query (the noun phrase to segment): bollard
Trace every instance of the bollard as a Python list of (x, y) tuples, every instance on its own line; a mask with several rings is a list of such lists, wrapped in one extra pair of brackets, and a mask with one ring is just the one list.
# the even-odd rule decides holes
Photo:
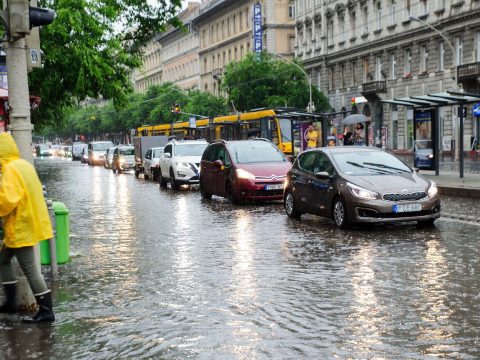
[(53, 209), (53, 201), (50, 199), (47, 200), (47, 205), (51, 221), (53, 233), (53, 237), (49, 241), (50, 256), (50, 260), (51, 277), (52, 281), (56, 281), (58, 277), (58, 269), (56, 249), (56, 228), (55, 215)]

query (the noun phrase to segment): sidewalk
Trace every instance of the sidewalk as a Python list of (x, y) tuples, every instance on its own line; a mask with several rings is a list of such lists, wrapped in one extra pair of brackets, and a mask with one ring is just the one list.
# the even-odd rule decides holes
[(450, 172), (444, 172), (440, 171), (440, 175), (436, 176), (434, 171), (430, 171), (420, 170), (420, 173), (430, 179), (436, 182), (437, 185), (441, 194), (454, 196), (458, 196), (474, 198), (480, 198), (480, 174), (469, 173), (465, 173), (464, 178), (460, 178), (458, 173)]

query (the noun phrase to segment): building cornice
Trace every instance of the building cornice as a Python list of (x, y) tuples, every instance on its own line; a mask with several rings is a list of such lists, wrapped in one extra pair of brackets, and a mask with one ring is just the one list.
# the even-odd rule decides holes
[(192, 21), (195, 25), (199, 25), (204, 21), (209, 19), (210, 17), (218, 14), (218, 12), (227, 9), (232, 5), (238, 6), (239, 2), (247, 3), (249, 0), (241, 0), (243, 1), (235, 0), (214, 0), (210, 2), (212, 3), (207, 5), (203, 8), (201, 8), (199, 13)]

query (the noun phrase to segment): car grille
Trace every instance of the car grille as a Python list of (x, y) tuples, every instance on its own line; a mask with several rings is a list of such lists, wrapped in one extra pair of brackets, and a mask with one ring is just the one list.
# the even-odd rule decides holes
[(389, 201), (413, 201), (422, 199), (428, 196), (426, 192), (415, 192), (413, 193), (400, 193), (394, 194), (396, 193), (390, 194), (385, 194), (383, 195), (383, 199)]

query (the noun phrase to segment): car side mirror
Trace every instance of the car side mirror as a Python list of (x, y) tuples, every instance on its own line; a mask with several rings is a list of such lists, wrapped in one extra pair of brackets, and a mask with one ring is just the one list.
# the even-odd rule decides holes
[(290, 155), (286, 156), (287, 161), (291, 163), (295, 162), (294, 161), (294, 157)]
[(322, 180), (332, 179), (331, 178), (331, 177), (328, 172), (324, 171), (320, 171), (322, 172), (317, 172), (315, 175), (316, 178)]
[(164, 153), (164, 157), (167, 159), (171, 158), (171, 154), (169, 153)]

